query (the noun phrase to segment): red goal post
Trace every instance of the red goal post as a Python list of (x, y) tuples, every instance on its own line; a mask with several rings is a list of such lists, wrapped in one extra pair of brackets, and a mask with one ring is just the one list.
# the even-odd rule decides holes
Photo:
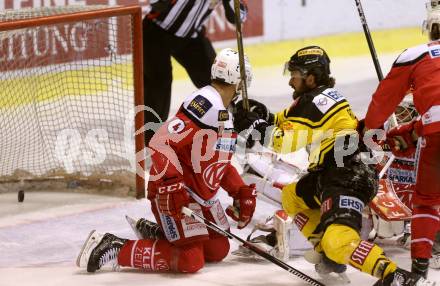
[(38, 189), (38, 185), (70, 190), (91, 189), (106, 193), (111, 189), (122, 195), (133, 193), (138, 199), (145, 196), (144, 168), (144, 135), (142, 129), (144, 123), (143, 108), (142, 37), (142, 14), (140, 6), (113, 7), (103, 6), (66, 6), (62, 7), (38, 8), (0, 11), (0, 191), (15, 188)]

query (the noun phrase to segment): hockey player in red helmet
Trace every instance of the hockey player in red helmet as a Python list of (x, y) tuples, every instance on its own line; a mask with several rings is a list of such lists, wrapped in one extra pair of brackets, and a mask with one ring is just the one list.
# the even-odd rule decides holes
[(398, 126), (387, 132), (387, 141), (396, 156), (410, 153), (418, 147), (416, 153), (416, 184), (414, 194), (412, 198), (413, 212), (411, 227), (412, 238), (411, 243), (412, 272), (426, 277), (428, 273), (428, 266), (436, 233), (440, 230), (440, 218), (439, 214), (440, 202), (440, 183), (439, 178), (440, 164), (440, 18), (439, 1), (431, 1), (428, 7), (428, 16), (423, 26), (423, 30), (429, 34), (429, 42), (415, 47), (408, 48), (399, 55), (385, 79), (380, 83), (369, 106), (365, 121), (366, 127), (370, 129), (380, 128), (404, 97), (408, 89), (412, 89), (415, 108), (421, 117), (416, 120)]
[[(230, 160), (235, 150), (237, 133), (233, 130), (232, 113), (227, 110), (241, 85), (238, 53), (230, 49), (224, 49), (217, 56), (212, 66), (212, 84), (196, 91), (186, 98), (176, 115), (162, 126), (151, 139), (149, 144), (152, 162), (148, 186), (148, 196), (157, 224), (143, 220), (138, 223), (143, 239), (135, 240), (123, 239), (109, 233), (101, 235), (93, 231), (86, 240), (77, 261), (77, 266), (86, 268), (88, 272), (94, 272), (112, 261), (120, 266), (138, 268), (151, 272), (173, 272), (194, 273), (201, 269), (206, 262), (218, 262), (224, 259), (229, 251), (229, 242), (227, 238), (209, 229), (203, 224), (189, 217), (183, 215), (181, 211), (184, 205), (225, 229), (229, 229), (229, 223), (217, 195), (218, 190), (223, 187), (233, 199), (233, 205), (226, 210), (226, 214), (238, 222), (238, 228), (243, 228), (251, 221), (255, 207), (256, 199), (255, 186), (245, 184)], [(246, 60), (245, 67), (249, 84), (252, 78), (250, 63)]]

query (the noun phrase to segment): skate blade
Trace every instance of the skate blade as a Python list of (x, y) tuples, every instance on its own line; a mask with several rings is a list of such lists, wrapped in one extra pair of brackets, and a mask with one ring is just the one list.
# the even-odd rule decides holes
[(76, 263), (77, 267), (82, 268), (88, 267), (87, 266), (87, 253), (88, 251), (92, 246), (94, 244), (98, 245), (96, 244), (98, 243), (96, 239), (92, 239), (92, 237), (94, 237), (96, 233), (96, 230), (92, 230), (89, 234), (83, 245), (77, 258)]
[(333, 273), (323, 274), (318, 272), (319, 276), (321, 277), (323, 281), (326, 281), (326, 285), (333, 285), (350, 284), (351, 282), (346, 273)]
[(144, 238), (141, 233), (140, 233), (136, 227), (137, 222), (138, 221), (127, 215), (125, 215), (125, 217), (127, 221), (134, 233), (138, 239), (144, 239)]

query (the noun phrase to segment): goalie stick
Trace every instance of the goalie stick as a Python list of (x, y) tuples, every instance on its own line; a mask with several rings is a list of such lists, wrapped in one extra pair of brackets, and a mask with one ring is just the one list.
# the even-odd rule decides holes
[(234, 239), (241, 243), (246, 247), (258, 255), (275, 264), (294, 275), (309, 283), (310, 285), (319, 286), (325, 286), (324, 284), (318, 281), (296, 269), (284, 262), (269, 254), (263, 250), (255, 246), (243, 239), (226, 230), (224, 230), (214, 223), (206, 219), (188, 208), (182, 207), (182, 212), (186, 215), (204, 224), (208, 227), (222, 235), (230, 239)]

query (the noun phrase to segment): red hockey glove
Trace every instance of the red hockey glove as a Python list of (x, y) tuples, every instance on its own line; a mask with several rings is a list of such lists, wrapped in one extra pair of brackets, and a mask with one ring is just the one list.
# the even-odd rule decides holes
[(398, 157), (410, 157), (415, 152), (418, 136), (416, 131), (420, 125), (420, 121), (412, 121), (405, 124), (403, 124), (393, 128), (387, 132), (387, 137), (386, 142), (390, 147), (393, 154)]
[(158, 187), (156, 197), (157, 202), (157, 206), (160, 212), (166, 215), (171, 216), (177, 219), (181, 219), (183, 215), (181, 211), (183, 206), (188, 206), (189, 200), (189, 196), (184, 184), (183, 180), (179, 179), (175, 179), (173, 180), (169, 180), (164, 182)]
[(256, 203), (256, 193), (255, 184), (248, 185), (250, 186), (245, 185), (239, 188), (239, 190), (233, 197), (234, 201), (232, 206), (229, 206), (226, 210), (226, 214), (232, 218), (233, 220), (238, 222), (238, 229), (241, 229), (247, 226), (247, 225), (251, 220), (255, 209)]

